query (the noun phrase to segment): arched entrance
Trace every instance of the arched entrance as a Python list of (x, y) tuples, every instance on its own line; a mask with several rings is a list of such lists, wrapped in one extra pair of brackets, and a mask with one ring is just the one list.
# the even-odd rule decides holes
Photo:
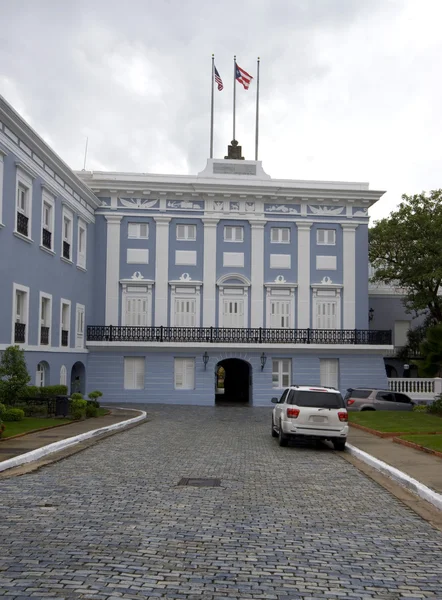
[(223, 403), (228, 404), (246, 404), (251, 402), (252, 398), (252, 372), (251, 365), (247, 362), (241, 359), (233, 358), (228, 358), (217, 363), (215, 370), (215, 400), (217, 404)]
[(36, 387), (43, 387), (49, 385), (49, 377), (50, 369), (49, 365), (46, 361), (42, 361), (37, 364), (36, 379)]
[(75, 393), (79, 392), (80, 393), (85, 394), (86, 380), (85, 367), (83, 363), (78, 361), (73, 365), (71, 373), (71, 393)]

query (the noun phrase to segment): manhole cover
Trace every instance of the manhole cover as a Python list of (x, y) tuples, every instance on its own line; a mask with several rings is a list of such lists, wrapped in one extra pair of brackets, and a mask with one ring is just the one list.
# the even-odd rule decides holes
[(211, 478), (182, 478), (177, 485), (181, 486), (185, 486), (206, 487), (220, 487), (221, 479)]

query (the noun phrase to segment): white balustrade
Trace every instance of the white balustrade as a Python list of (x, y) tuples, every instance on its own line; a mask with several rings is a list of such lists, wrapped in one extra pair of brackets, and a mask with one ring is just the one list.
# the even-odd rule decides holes
[(424, 398), (432, 399), (437, 395), (442, 394), (442, 378), (388, 378), (388, 386), (391, 391), (404, 393), (409, 395), (412, 399), (426, 399)]

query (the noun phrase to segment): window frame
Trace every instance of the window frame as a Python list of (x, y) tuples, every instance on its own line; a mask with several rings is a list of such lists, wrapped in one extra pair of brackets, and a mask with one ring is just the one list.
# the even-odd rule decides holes
[[(78, 219), (77, 236), (77, 266), (81, 269), (86, 270), (87, 260), (87, 225), (82, 219)], [(80, 246), (81, 236), (81, 232), (85, 233), (84, 234), (84, 249), (85, 250), (81, 251)]]
[[(339, 358), (320, 358), (320, 385), (323, 387), (332, 387), (335, 389), (339, 390), (340, 367), (340, 363)], [(329, 381), (335, 377), (336, 385)], [(336, 373), (332, 373), (335, 368)], [(326, 381), (324, 384), (324, 380)]]
[[(128, 223), (127, 234), (128, 239), (149, 239), (149, 223), (147, 222), (141, 222), (129, 221)], [(141, 226), (145, 226), (147, 232), (145, 236), (141, 235)], [(136, 235), (131, 234), (130, 229), (131, 231), (131, 227), (137, 229)]]
[(67, 370), (65, 365), (63, 364), (60, 368), (60, 375), (59, 379), (60, 381), (60, 385), (68, 386), (67, 385)]
[[(290, 244), (291, 240), (291, 228), (289, 227), (271, 227), (270, 230), (270, 243), (273, 244)], [(288, 233), (288, 240), (286, 241), (283, 240), (283, 231), (287, 231)], [(279, 239), (274, 240), (273, 237), (273, 232), (277, 232), (277, 238)]]
[[(123, 390), (144, 390), (145, 388), (146, 362), (145, 357), (133, 356), (123, 356)], [(128, 365), (131, 363), (128, 361), (133, 361), (132, 385), (127, 385), (128, 373)], [(142, 372), (136, 370), (136, 365), (142, 365)], [(142, 377), (142, 386), (137, 385), (137, 381), (141, 381), (141, 375)]]
[[(176, 226), (176, 240), (179, 241), (196, 241), (197, 235), (197, 225), (193, 223), (177, 223)], [(179, 232), (180, 227), (184, 227), (184, 237), (179, 237), (178, 231)], [(193, 228), (194, 233), (193, 237), (188, 234), (192, 230), (189, 228)]]
[[(84, 349), (85, 331), (85, 306), (76, 302), (76, 310), (75, 333), (75, 348), (80, 349)], [(79, 328), (80, 324), (82, 327), (80, 331)]]
[[(15, 217), (14, 221), (15, 225), (14, 233), (28, 240), (32, 241), (32, 206), (33, 184), (33, 177), (18, 166), (17, 165), (16, 174), (15, 207)], [(18, 231), (18, 212), (28, 218), (27, 228), (28, 226), (28, 233), (26, 236)], [(19, 209), (19, 192), (20, 188), (23, 188), (25, 192), (25, 205), (26, 203), (25, 210)]]
[[(52, 295), (44, 292), (40, 291), (39, 298), (39, 314), (38, 341), (38, 345), (49, 349), (52, 345)], [(41, 344), (41, 329), (43, 326), (49, 328), (48, 340), (48, 344)], [(44, 318), (42, 314), (43, 305), (46, 304), (47, 300), (47, 313)], [(44, 320), (48, 322), (48, 325), (44, 325), (43, 322)]]
[[(55, 201), (54, 197), (49, 194), (43, 189), (42, 196), (41, 225), (41, 235), (40, 246), (44, 251), (54, 252), (55, 225)], [(43, 245), (43, 230), (46, 229), (51, 233), (51, 244), (49, 248)], [(45, 204), (50, 208), (50, 221), (49, 228), (45, 228)]]
[[(196, 362), (195, 357), (174, 357), (174, 390), (195, 390), (195, 372)], [(182, 380), (183, 384), (180, 386), (177, 385), (177, 364), (183, 363), (182, 372)], [(192, 371), (192, 379), (189, 383), (188, 379), (188, 375), (189, 371), (187, 365), (189, 364)]]
[[(67, 262), (73, 263), (73, 236), (74, 220), (73, 213), (65, 207), (63, 207), (62, 214), (62, 221), (61, 244), (61, 259)], [(63, 250), (64, 250), (64, 241), (70, 245), (70, 249), (69, 258), (65, 258)], [(65, 238), (65, 218), (69, 223), (69, 236)]]
[[(60, 325), (59, 348), (69, 348), (71, 345), (71, 301), (61, 298), (60, 301)], [(68, 306), (68, 329), (63, 329), (63, 306)], [(68, 342), (67, 346), (62, 346), (62, 332), (67, 330), (68, 334)]]
[[(333, 229), (320, 227), (316, 229), (316, 243), (317, 245), (326, 246), (335, 246), (336, 244), (336, 229)], [(319, 236), (319, 232), (324, 232), (324, 241), (320, 241)], [(329, 241), (330, 234), (334, 234), (331, 237), (333, 238), (332, 241)]]
[[(272, 389), (283, 389), (290, 388), (291, 384), (292, 376), (292, 360), (289, 358), (272, 358)], [(288, 363), (288, 369), (286, 372), (283, 367), (286, 360)], [(278, 378), (277, 385), (274, 385), (274, 379), (275, 373)], [(288, 384), (284, 384), (284, 376), (288, 376)], [(275, 364), (279, 365), (275, 371)]]
[[(29, 318), (30, 296), (30, 288), (17, 283), (13, 283), (13, 291), (12, 332), (11, 341), (12, 345), (20, 345), (27, 346), (29, 338)], [(15, 341), (15, 323), (20, 323), (25, 325), (25, 341), (20, 343)], [(17, 320), (17, 291), (24, 295), (25, 299), (24, 302), (25, 304), (23, 309), (24, 315), (20, 317), (24, 319), (21, 321)]]
[[(243, 243), (244, 241), (244, 226), (234, 225), (225, 225), (224, 227), (223, 236), (224, 242), (229, 243)], [(226, 236), (227, 230), (231, 230), (232, 234), (232, 238), (230, 239)], [(241, 231), (241, 239), (237, 239), (237, 231)]]

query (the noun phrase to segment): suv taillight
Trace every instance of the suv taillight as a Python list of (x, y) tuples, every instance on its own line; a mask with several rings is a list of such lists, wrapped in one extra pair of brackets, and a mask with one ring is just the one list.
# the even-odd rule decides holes
[(351, 398), (347, 400), (347, 406), (350, 406), (355, 403), (355, 399), (353, 399)]
[(290, 418), (297, 418), (300, 412), (300, 410), (299, 409), (291, 408), (287, 408), (287, 417)]
[(338, 412), (338, 416), (340, 421), (343, 422), (347, 422), (348, 420), (348, 413), (346, 412)]

